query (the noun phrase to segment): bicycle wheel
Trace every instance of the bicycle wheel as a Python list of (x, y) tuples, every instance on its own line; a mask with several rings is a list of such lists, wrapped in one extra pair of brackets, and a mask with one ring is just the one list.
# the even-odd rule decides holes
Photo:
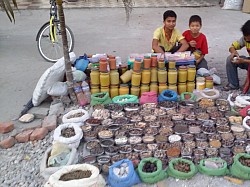
[[(55, 25), (56, 27), (56, 39), (54, 43), (51, 41), (50, 32), (50, 25), (51, 24), (47, 23), (40, 29), (37, 35), (37, 45), (39, 52), (44, 59), (50, 62), (55, 62), (59, 59), (64, 56), (63, 53), (63, 45), (61, 32), (59, 23)], [(67, 25), (66, 27), (66, 31), (68, 43), (69, 52), (72, 52), (74, 47), (74, 38), (73, 33), (69, 27)]]

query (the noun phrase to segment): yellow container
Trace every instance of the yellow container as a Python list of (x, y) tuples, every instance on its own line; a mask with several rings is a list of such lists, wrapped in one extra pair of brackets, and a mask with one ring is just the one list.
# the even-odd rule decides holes
[(98, 85), (100, 84), (100, 73), (98, 69), (92, 69), (90, 74), (91, 84)]
[(111, 85), (115, 85), (119, 84), (119, 74), (117, 70), (111, 70), (110, 73), (110, 83)]
[(119, 95), (122, 95), (129, 94), (129, 88), (127, 84), (121, 84), (119, 90)]
[(180, 66), (178, 72), (178, 82), (186, 82), (187, 80), (187, 67), (185, 66)]
[(130, 80), (131, 82), (132, 74), (133, 71), (132, 70), (128, 70), (120, 76), (120, 78), (123, 84), (124, 83), (128, 83)]
[(148, 84), (142, 84), (140, 89), (140, 93), (141, 95), (145, 92), (149, 92), (150, 89)]
[(167, 72), (165, 68), (163, 69), (158, 69), (158, 82), (161, 83), (166, 83), (167, 81)]
[(157, 68), (153, 67), (155, 68), (151, 68), (151, 82), (157, 82), (158, 81)]
[(201, 90), (205, 89), (205, 78), (203, 77), (197, 77), (196, 80), (196, 88), (197, 90)]
[(119, 90), (118, 85), (115, 86), (111, 85), (110, 88), (110, 97), (113, 98), (114, 98), (114, 97), (119, 95)]
[(110, 85), (110, 74), (107, 72), (103, 73), (105, 72), (101, 72), (100, 75), (100, 83), (101, 87), (105, 87)]
[(140, 94), (140, 88), (137, 86), (132, 86), (130, 90), (130, 94), (132, 95), (139, 96)]
[(108, 86), (104, 86), (106, 87), (101, 87), (101, 92), (109, 92), (110, 90)]
[(168, 72), (168, 83), (171, 84), (176, 84), (177, 82), (177, 72), (176, 68), (172, 68), (174, 69), (169, 69)]
[(151, 80), (151, 73), (150, 69), (144, 69), (143, 71), (142, 69), (142, 74), (141, 83), (144, 84), (149, 84)]
[(176, 84), (169, 84), (168, 87), (169, 90), (173, 90), (173, 91), (177, 92), (177, 88)]
[(207, 76), (209, 77), (206, 77), (205, 82), (205, 87), (211, 89), (212, 89), (214, 85), (213, 82), (213, 78), (211, 76)]
[(150, 91), (155, 91), (158, 95), (158, 88), (159, 90), (157, 82), (151, 82), (150, 87)]
[(164, 58), (160, 58), (158, 62), (158, 68), (165, 68), (165, 63)]
[(176, 62), (171, 60), (168, 62), (168, 67), (169, 69), (176, 68)]
[(140, 86), (141, 82), (141, 72), (137, 72), (133, 71), (132, 76), (131, 82), (132, 86)]
[(168, 85), (167, 87), (166, 83), (159, 83), (159, 88), (158, 86), (159, 94), (163, 93), (161, 92), (168, 89)]
[(99, 85), (91, 85), (91, 94), (98, 93), (100, 92)]
[(124, 74), (128, 69), (127, 65), (125, 65), (121, 67), (122, 74)]
[(187, 91), (187, 87), (186, 83), (178, 83), (178, 94), (180, 95), (182, 93)]
[(195, 88), (195, 82), (187, 82), (187, 92), (191, 92), (192, 93)]
[(196, 68), (195, 65), (189, 65), (187, 71), (187, 81), (195, 81), (196, 72)]

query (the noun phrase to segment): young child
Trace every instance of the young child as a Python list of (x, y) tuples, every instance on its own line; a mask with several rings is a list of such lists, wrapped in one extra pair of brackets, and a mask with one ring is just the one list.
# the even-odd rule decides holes
[[(189, 46), (185, 39), (177, 29), (176, 28), (175, 29), (177, 16), (175, 12), (171, 10), (167, 10), (163, 15), (163, 28), (162, 26), (156, 29), (154, 32), (152, 43), (152, 48), (155, 53), (160, 53), (164, 54), (164, 52), (169, 52), (173, 53), (177, 51), (182, 52), (187, 50)], [(180, 45), (176, 46), (176, 43), (180, 43)]]
[(195, 55), (196, 61), (196, 65), (197, 69), (204, 68), (208, 69), (207, 61), (204, 58), (207, 53), (208, 55), (208, 48), (206, 36), (202, 33), (201, 34), (200, 30), (202, 26), (202, 22), (201, 17), (197, 15), (194, 15), (190, 17), (189, 22), (189, 26), (190, 30), (186, 30), (183, 34), (189, 45), (189, 50)]

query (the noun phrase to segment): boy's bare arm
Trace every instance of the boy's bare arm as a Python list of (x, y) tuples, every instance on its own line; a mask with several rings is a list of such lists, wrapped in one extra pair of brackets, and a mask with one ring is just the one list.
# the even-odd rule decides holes
[(197, 65), (202, 61), (205, 56), (205, 55), (202, 54), (199, 59), (196, 60), (196, 65)]
[(182, 44), (179, 50), (178, 51), (178, 52), (182, 52), (186, 51), (189, 47), (189, 45), (186, 40), (187, 39), (183, 39), (181, 40), (180, 41), (181, 45)]
[(152, 44), (152, 49), (153, 49), (155, 53), (160, 53), (164, 54), (164, 52), (160, 46), (159, 48), (158, 41), (157, 39), (153, 39)]

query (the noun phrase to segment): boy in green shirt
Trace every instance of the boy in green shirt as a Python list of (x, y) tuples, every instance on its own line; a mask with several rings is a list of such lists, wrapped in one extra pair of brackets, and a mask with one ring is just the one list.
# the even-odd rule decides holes
[[(169, 52), (174, 53), (178, 51), (178, 52), (182, 52), (187, 50), (189, 46), (187, 42), (180, 32), (175, 28), (177, 16), (175, 12), (171, 10), (167, 10), (163, 15), (163, 22), (164, 26), (162, 27), (157, 28), (154, 32), (154, 34), (152, 44), (152, 48), (155, 53), (162, 53)], [(179, 43), (179, 45), (175, 44)]]

